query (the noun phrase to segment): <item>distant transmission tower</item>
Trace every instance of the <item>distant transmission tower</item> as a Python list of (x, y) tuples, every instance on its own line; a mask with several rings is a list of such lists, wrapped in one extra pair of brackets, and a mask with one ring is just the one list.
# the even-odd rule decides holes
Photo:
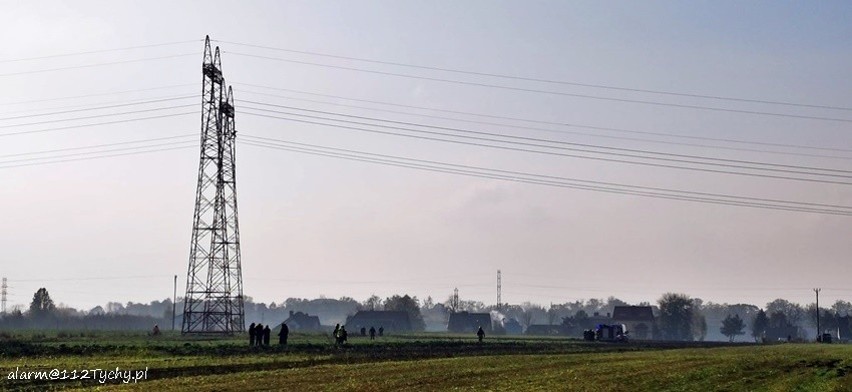
[(499, 309), (502, 303), (501, 298), (501, 290), (502, 286), (501, 281), (501, 272), (498, 268), (497, 273), (497, 308)]
[(193, 226), (182, 327), (181, 333), (231, 333), (245, 331), (241, 270), (235, 163), (235, 129), (233, 95), (230, 87), (225, 91), (225, 81), (222, 74), (219, 47), (212, 52), (209, 37), (206, 37), (203, 63), (202, 118), (200, 158)]
[(452, 298), (451, 307), (451, 312), (455, 312), (459, 311), (459, 307), (460, 303), (459, 299), (458, 288), (455, 288), (454, 291)]
[(6, 314), (7, 310), (7, 288), (8, 290), (7, 282), (7, 278), (3, 276), (2, 281), (2, 285), (0, 285), (0, 314)]

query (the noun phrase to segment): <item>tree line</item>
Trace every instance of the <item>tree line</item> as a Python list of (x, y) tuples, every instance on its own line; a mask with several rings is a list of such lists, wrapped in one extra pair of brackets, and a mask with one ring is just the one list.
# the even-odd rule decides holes
[[(361, 310), (395, 310), (408, 312), (415, 330), (445, 330), (450, 313), (463, 311), (489, 313), (497, 325), (509, 321), (517, 322), (524, 329), (536, 324), (573, 326), (575, 331), (589, 327), (589, 320), (611, 315), (616, 306), (631, 305), (617, 298), (580, 300), (545, 306), (532, 303), (487, 305), (479, 301), (449, 298), (442, 302), (435, 301), (431, 296), (423, 300), (403, 293), (384, 298), (374, 295), (360, 302), (350, 297), (334, 298), (288, 298), (278, 303), (255, 302), (251, 297), (245, 297), (246, 322), (280, 323), (289, 317), (289, 312), (302, 312), (318, 316), (324, 325), (344, 324), (346, 318)], [(803, 338), (807, 329), (816, 326), (817, 311), (814, 304), (802, 305), (778, 298), (762, 307), (749, 304), (719, 304), (677, 293), (665, 293), (656, 303), (642, 302), (634, 305), (651, 307), (655, 318), (653, 337), (662, 340), (734, 340), (741, 335), (747, 335), (756, 340), (771, 340), (789, 338)], [(68, 307), (56, 307), (46, 288), (39, 288), (27, 309), (16, 309), (0, 317), (0, 329), (80, 329), (147, 330), (157, 323), (165, 329), (172, 324), (172, 300), (168, 299), (146, 303), (126, 303), (112, 302), (86, 310), (79, 310)], [(834, 330), (841, 326), (844, 317), (852, 313), (852, 303), (840, 300), (826, 308), (821, 306), (819, 313), (821, 329)], [(176, 323), (179, 329), (183, 301), (179, 298), (176, 305), (177, 312)]]

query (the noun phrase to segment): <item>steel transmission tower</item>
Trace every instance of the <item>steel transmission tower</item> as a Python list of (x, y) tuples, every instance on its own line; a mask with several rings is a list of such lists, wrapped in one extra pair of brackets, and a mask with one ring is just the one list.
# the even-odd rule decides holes
[(208, 36), (205, 41), (203, 65), (202, 116), (200, 159), (192, 235), (182, 327), (181, 333), (225, 333), (242, 332), (245, 328), (240, 253), (235, 164), (235, 129), (233, 95), (230, 87), (225, 90), (225, 82), (222, 74), (219, 47), (213, 53)]
[(6, 314), (7, 310), (7, 278), (3, 276), (2, 281), (2, 285), (0, 285), (0, 314)]
[(497, 273), (497, 293), (496, 291), (497, 297), (497, 308), (500, 309), (502, 303), (501, 298), (502, 284), (501, 273), (501, 272), (498, 268)]

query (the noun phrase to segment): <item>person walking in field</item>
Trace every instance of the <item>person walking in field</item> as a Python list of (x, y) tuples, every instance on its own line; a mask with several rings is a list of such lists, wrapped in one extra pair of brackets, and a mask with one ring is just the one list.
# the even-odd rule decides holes
[(345, 328), (345, 326), (342, 326), (339, 332), (339, 336), (340, 344), (344, 344), (347, 342), (348, 334)]
[(347, 332), (345, 328), (345, 326), (341, 326), (337, 331), (335, 335), (335, 339), (336, 345), (342, 345), (346, 343), (347, 337)]
[(255, 327), (255, 323), (251, 323), (248, 329), (250, 342), (250, 346), (254, 346), (255, 344), (256, 332)]
[(286, 323), (282, 323), (280, 332), (278, 333), (279, 339), (279, 345), (286, 345), (287, 343), (288, 336), (289, 332), (289, 329)]
[(376, 329), (375, 328), (371, 326), (370, 330), (369, 331), (370, 336), (370, 340), (375, 340), (376, 333)]
[(481, 326), (480, 326), (477, 332), (478, 341), (482, 344), (483, 340), (485, 333)]
[(270, 342), (271, 330), (268, 324), (263, 330), (263, 345), (265, 346), (269, 346)]

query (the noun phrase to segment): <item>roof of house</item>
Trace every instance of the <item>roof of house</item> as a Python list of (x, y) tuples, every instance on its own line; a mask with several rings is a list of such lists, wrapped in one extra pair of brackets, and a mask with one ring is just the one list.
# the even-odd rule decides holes
[(320, 321), (318, 316), (312, 316), (302, 312), (292, 312), (291, 310), (289, 317), (282, 323), (286, 323), (288, 327), (292, 327), (304, 329), (316, 329), (320, 328)]
[(654, 321), (653, 312), (651, 306), (615, 306), (612, 318), (618, 321)]
[(460, 312), (456, 313), (451, 313), (448, 322), (448, 331), (463, 332), (467, 330), (474, 329), (481, 327), (486, 331), (490, 331), (492, 328), (491, 314), (487, 313), (479, 313)]

